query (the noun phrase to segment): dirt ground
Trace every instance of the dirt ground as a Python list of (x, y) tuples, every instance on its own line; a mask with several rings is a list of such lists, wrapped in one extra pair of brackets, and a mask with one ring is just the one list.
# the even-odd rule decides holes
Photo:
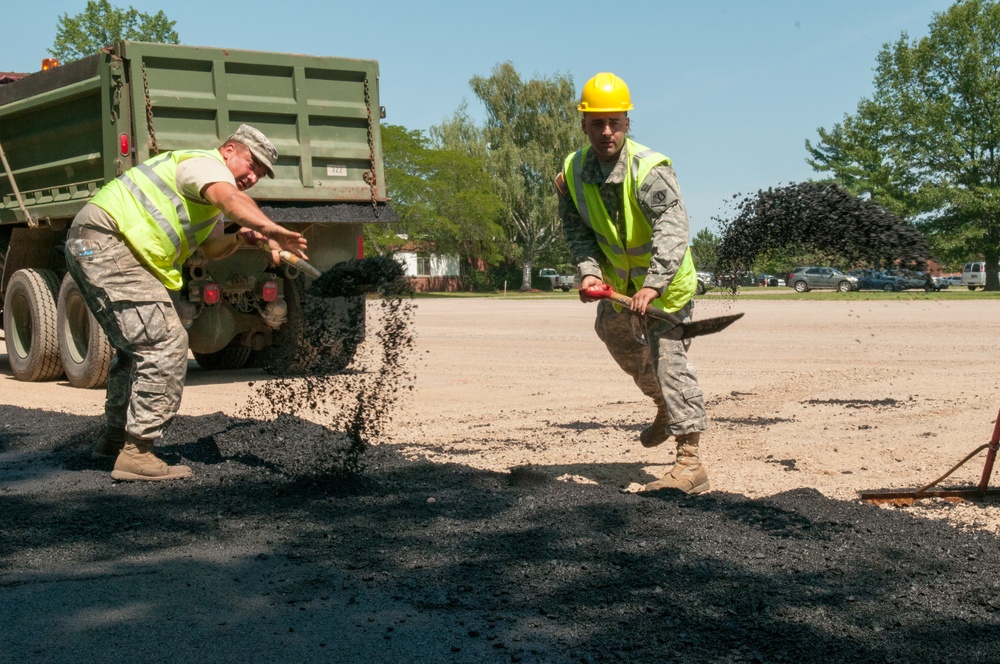
[[(935, 480), (991, 437), (1000, 401), (993, 360), (1000, 314), (999, 303), (944, 301), (932, 298), (895, 302), (813, 302), (742, 300), (715, 296), (698, 301), (696, 318), (744, 311), (746, 316), (724, 332), (694, 339), (689, 353), (706, 396), (711, 429), (703, 436), (704, 457), (714, 489), (757, 498), (799, 488), (812, 488), (831, 498), (854, 500), (860, 491), (919, 488)], [(593, 305), (550, 301), (520, 302), (427, 300), (420, 302), (417, 316), (419, 335), (418, 389), (394, 433), (409, 454), (496, 470), (528, 464), (561, 478), (635, 490), (662, 472), (672, 457), (668, 444), (651, 451), (637, 445), (637, 435), (654, 413), (643, 396), (607, 355), (592, 329)], [(993, 505), (944, 509), (947, 516), (997, 531), (1000, 513)], [(945, 486), (974, 486), (981, 480), (985, 451), (944, 481)], [(1000, 468), (992, 486), (1000, 487)]]
[[(991, 437), (1000, 401), (994, 360), (1000, 303), (944, 300), (928, 295), (909, 301), (835, 302), (702, 298), (696, 318), (745, 311), (745, 317), (722, 333), (695, 339), (689, 352), (705, 393), (710, 421), (702, 452), (714, 490), (703, 497), (644, 497), (634, 491), (664, 471), (672, 456), (669, 444), (647, 451), (637, 439), (654, 410), (611, 360), (593, 331), (594, 306), (572, 300), (422, 299), (415, 302), (415, 348), (408, 362), (414, 385), (399, 400), (362, 481), (335, 486), (282, 474), (263, 449), (233, 451), (232, 439), (259, 425), (239, 418), (265, 376), (255, 371), (207, 373), (192, 365), (180, 417), (163, 449), (170, 460), (191, 464), (196, 478), (166, 487), (115, 483), (86, 456), (102, 410), (103, 392), (16, 382), (0, 356), (0, 602), (25, 609), (0, 627), (11, 661), (65, 661), (69, 646), (38, 642), (41, 633), (81, 640), (96, 656), (132, 653), (116, 628), (143, 624), (143, 615), (171, 615), (150, 640), (166, 660), (226, 646), (224, 661), (375, 661), (499, 661), (956, 661), (993, 661), (1000, 643), (1000, 587), (995, 580), (1000, 502), (954, 504), (928, 500), (908, 508), (876, 508), (858, 501), (858, 491), (917, 488), (933, 481)], [(983, 452), (943, 482), (948, 486), (974, 486), (983, 470)], [(190, 598), (148, 590), (157, 584), (186, 586)], [(258, 634), (250, 643), (231, 633), (239, 625)], [(295, 449), (295, 433), (267, 444)], [(149, 594), (132, 598), (136, 582)]]

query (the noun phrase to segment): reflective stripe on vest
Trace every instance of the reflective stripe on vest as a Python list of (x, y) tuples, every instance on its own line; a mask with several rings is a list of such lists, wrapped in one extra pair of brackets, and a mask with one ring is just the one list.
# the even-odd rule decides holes
[[(612, 220), (604, 205), (599, 185), (584, 183), (582, 176), (582, 167), (589, 147), (569, 155), (564, 162), (564, 174), (569, 191), (583, 222), (594, 234), (603, 255), (600, 262), (605, 281), (619, 292), (629, 294), (642, 288), (652, 256), (652, 229), (638, 205), (640, 184), (654, 167), (662, 163), (670, 164), (670, 159), (627, 138), (625, 147), (628, 164), (624, 184), (624, 227), (620, 230)], [(671, 312), (681, 309), (693, 296), (696, 286), (696, 275), (690, 249), (687, 249), (676, 274), (664, 292), (654, 301), (655, 305)], [(623, 231), (626, 238), (620, 238)]]
[(182, 280), (179, 268), (201, 242), (207, 238), (220, 215), (219, 210), (210, 204), (186, 199), (179, 194), (176, 183), (176, 170), (179, 163), (188, 159), (209, 157), (225, 163), (217, 150), (168, 151), (136, 166), (106, 185), (91, 201), (106, 210), (116, 221), (129, 244), (142, 260), (165, 286), (175, 290), (181, 288)]

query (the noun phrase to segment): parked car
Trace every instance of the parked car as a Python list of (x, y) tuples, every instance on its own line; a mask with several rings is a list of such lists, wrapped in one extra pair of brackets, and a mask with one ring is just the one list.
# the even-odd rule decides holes
[(963, 284), (961, 275), (950, 275), (942, 278), (951, 286), (956, 287), (962, 286)]
[(847, 274), (857, 277), (860, 283), (859, 290), (880, 290), (890, 292), (902, 290), (904, 287), (901, 280), (897, 277), (892, 275), (888, 275), (878, 270), (870, 269), (858, 269), (850, 272)]
[(974, 290), (978, 287), (985, 288), (986, 282), (986, 263), (981, 261), (976, 262), (969, 262), (964, 265), (962, 276), (962, 285), (967, 286), (969, 290)]
[(715, 279), (713, 273), (705, 271), (697, 271), (697, 280), (696, 293), (699, 295), (703, 294), (707, 291), (715, 287)]
[(910, 289), (937, 290), (936, 286), (932, 278), (922, 272), (903, 269), (889, 269), (884, 272), (889, 275), (898, 277), (900, 279), (904, 289)]
[(738, 272), (740, 273), (723, 275), (717, 277), (717, 284), (721, 287), (732, 288), (736, 286), (754, 286), (757, 282), (754, 274), (750, 272)]
[(947, 277), (937, 276), (932, 277), (934, 283), (937, 290), (946, 289), (950, 287), (951, 283)]
[(543, 279), (547, 280), (551, 285), (551, 290), (561, 289), (563, 292), (567, 292), (575, 286), (575, 275), (559, 275), (556, 269), (548, 268), (543, 268), (539, 270), (538, 276)]
[(817, 288), (831, 288), (843, 292), (848, 292), (860, 289), (860, 282), (857, 277), (846, 274), (835, 268), (808, 266), (797, 268), (789, 275), (788, 284), (798, 292), (805, 292)]
[(784, 286), (785, 284), (784, 280), (777, 277), (777, 276), (766, 274), (760, 274), (756, 280), (756, 285), (762, 287), (773, 287)]

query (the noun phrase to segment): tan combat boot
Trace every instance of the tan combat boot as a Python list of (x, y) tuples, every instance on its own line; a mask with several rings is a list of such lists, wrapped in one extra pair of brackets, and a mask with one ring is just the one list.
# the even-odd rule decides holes
[(708, 491), (710, 487), (707, 472), (702, 465), (698, 453), (698, 445), (701, 433), (692, 433), (677, 438), (677, 447), (675, 463), (670, 472), (658, 480), (648, 484), (644, 487), (643, 491), (656, 491), (662, 489), (677, 489), (689, 495), (699, 494)]
[(192, 474), (191, 470), (187, 465), (169, 466), (153, 454), (153, 441), (140, 439), (133, 436), (129, 436), (117, 458), (111, 475), (114, 480), (170, 480), (188, 477)]
[(657, 412), (653, 422), (640, 433), (640, 441), (643, 446), (649, 448), (658, 446), (669, 438), (669, 434), (667, 430), (668, 421), (665, 407), (661, 404), (657, 404)]
[(117, 458), (125, 443), (126, 439), (126, 433), (124, 429), (109, 428), (105, 428), (92, 451), (91, 458), (97, 460), (108, 460)]

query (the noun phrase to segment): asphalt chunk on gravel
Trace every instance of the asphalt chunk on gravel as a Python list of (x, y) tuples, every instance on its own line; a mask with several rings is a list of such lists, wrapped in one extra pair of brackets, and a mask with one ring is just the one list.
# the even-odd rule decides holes
[[(194, 467), (194, 478), (165, 485), (108, 482), (107, 469), (87, 456), (101, 420), (0, 405), (0, 533), (0, 603), (10, 608), (0, 626), (5, 661), (55, 662), (77, 657), (137, 661), (137, 637), (144, 661), (175, 661), (189, 656), (208, 661), (368, 661), (501, 662), (702, 661), (723, 662), (996, 662), (1000, 647), (1000, 547), (995, 536), (854, 501), (833, 500), (805, 488), (758, 500), (719, 491), (695, 498), (667, 492), (645, 497), (607, 487), (543, 480), (530, 467), (502, 473), (404, 459), (389, 444), (369, 448), (364, 473), (325, 477), (272, 461), (244, 445), (249, 433), (266, 423), (223, 416), (179, 417), (161, 454)], [(292, 429), (308, 435), (270, 441), (292, 453), (309, 454), (319, 429), (286, 415)]]

